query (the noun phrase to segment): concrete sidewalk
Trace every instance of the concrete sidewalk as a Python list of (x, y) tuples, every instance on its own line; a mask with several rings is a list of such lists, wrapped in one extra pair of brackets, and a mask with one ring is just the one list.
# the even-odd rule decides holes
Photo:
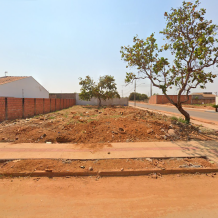
[(59, 159), (100, 159), (123, 158), (141, 158), (145, 157), (156, 158), (179, 157), (193, 157), (206, 156), (210, 159), (218, 163), (218, 141), (193, 141), (185, 142), (179, 141), (181, 142), (144, 142), (122, 143), (111, 143), (109, 147), (105, 145), (100, 148), (96, 149), (90, 148), (90, 145), (70, 144), (44, 144), (40, 143), (34, 144), (20, 144), (4, 143), (0, 143), (0, 160), (7, 159), (38, 159), (42, 158)]

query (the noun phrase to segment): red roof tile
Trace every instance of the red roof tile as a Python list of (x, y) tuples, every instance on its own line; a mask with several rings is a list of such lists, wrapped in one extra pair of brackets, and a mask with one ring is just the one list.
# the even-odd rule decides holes
[(6, 76), (4, 77), (0, 77), (0, 85), (12, 82), (26, 78), (28, 77), (26, 76), (22, 77), (12, 76)]

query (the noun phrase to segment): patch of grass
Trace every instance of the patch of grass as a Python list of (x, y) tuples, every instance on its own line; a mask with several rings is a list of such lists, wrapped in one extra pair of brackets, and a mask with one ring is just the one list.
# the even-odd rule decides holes
[(175, 121), (181, 123), (187, 124), (187, 121), (180, 117), (178, 118), (174, 116), (172, 116), (171, 119), (171, 121)]
[(173, 121), (178, 121), (178, 118), (174, 116), (172, 116), (171, 119)]
[(178, 122), (187, 124), (187, 121), (181, 118), (180, 119), (179, 117)]
[(50, 116), (50, 117), (47, 118), (49, 119), (54, 119), (55, 117), (54, 116)]

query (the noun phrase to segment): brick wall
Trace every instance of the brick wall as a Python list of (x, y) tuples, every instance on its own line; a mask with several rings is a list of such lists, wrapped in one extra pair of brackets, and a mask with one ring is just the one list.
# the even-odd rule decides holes
[(0, 97), (0, 121), (6, 120), (5, 119), (5, 98)]
[(23, 108), (22, 103), (23, 99), (21, 98), (7, 98), (7, 119), (11, 120), (19, 118), (22, 118), (23, 116)]
[(33, 98), (25, 98), (24, 101), (24, 117), (30, 117), (34, 116), (35, 112), (34, 110), (35, 104), (35, 102)]
[(50, 99), (44, 99), (44, 113), (49, 113), (50, 111)]
[(43, 114), (44, 112), (43, 103), (43, 99), (39, 98), (38, 98), (34, 101), (36, 101), (35, 111), (35, 115), (39, 114)]
[(60, 99), (56, 99), (56, 110), (60, 110)]
[(56, 109), (55, 106), (56, 104), (55, 103), (56, 99), (50, 99), (51, 101), (51, 110), (53, 113)]
[[(149, 98), (149, 103), (154, 104), (162, 104), (171, 103), (166, 97), (165, 95), (153, 95), (155, 96), (151, 96), (150, 100)], [(170, 99), (171, 99), (175, 102), (177, 102), (177, 95), (168, 95)], [(183, 101), (187, 100), (187, 96), (186, 95), (182, 95), (181, 97), (181, 101)], [(192, 100), (192, 96), (189, 96), (189, 100), (184, 104), (191, 104)]]
[(154, 95), (150, 97), (149, 102), (151, 104), (157, 104), (157, 95)]
[(76, 93), (50, 93), (49, 96), (49, 98), (53, 98), (56, 99), (54, 98), (58, 99), (56, 98), (63, 99), (76, 99)]
[(28, 98), (8, 98), (0, 97), (0, 122), (1, 122), (5, 120), (11, 120), (19, 118), (25, 118), (35, 116), (33, 115), (43, 114), (70, 107), (76, 104), (76, 100), (74, 99), (42, 99), (36, 98), (38, 99)]
[(215, 105), (215, 99), (192, 99), (192, 104), (203, 104), (214, 103)]

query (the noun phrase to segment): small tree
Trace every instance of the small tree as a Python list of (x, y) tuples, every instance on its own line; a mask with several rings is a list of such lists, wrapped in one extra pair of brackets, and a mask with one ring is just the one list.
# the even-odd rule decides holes
[(79, 95), (80, 99), (87, 101), (88, 101), (93, 97), (97, 98), (99, 101), (99, 107), (101, 107), (101, 101), (103, 100), (115, 98), (120, 98), (120, 96), (118, 92), (117, 91), (115, 80), (113, 76), (106, 75), (102, 77), (101, 76), (97, 85), (88, 75), (84, 80), (81, 78), (79, 78), (80, 82), (78, 84), (82, 86), (81, 91), (81, 92)]
[(137, 93), (136, 91), (136, 93), (132, 92), (131, 94), (130, 92), (129, 99), (129, 100), (133, 101), (134, 100), (134, 96), (135, 94), (135, 99), (139, 101), (142, 101), (149, 98), (148, 97), (146, 94)]
[[(122, 58), (128, 63), (126, 67), (136, 66), (138, 70), (138, 75), (134, 73), (127, 73), (125, 82), (129, 83), (136, 79), (150, 78), (153, 86), (160, 88), (162, 92), (172, 104), (176, 106), (181, 113), (185, 116), (185, 120), (189, 123), (190, 119), (190, 115), (183, 109), (182, 104), (188, 101), (190, 90), (200, 86), (201, 89), (205, 88), (207, 83), (212, 82), (216, 75), (211, 72), (204, 72), (205, 69), (217, 63), (218, 54), (217, 39), (215, 38), (218, 25), (212, 24), (212, 21), (205, 20), (204, 16), (206, 12), (204, 8), (197, 10), (200, 4), (198, 0), (194, 3), (188, 2), (183, 2), (182, 6), (177, 9), (172, 8), (170, 13), (165, 12), (166, 22), (167, 20), (166, 28), (161, 32), (169, 42), (169, 44), (166, 44), (159, 49), (153, 34), (145, 40), (139, 39), (137, 36), (133, 38), (134, 46), (121, 47)], [(169, 62), (167, 58), (159, 57), (159, 53), (164, 50), (170, 50), (174, 58), (172, 66)], [(168, 95), (168, 92), (173, 86), (177, 88), (178, 92), (178, 96), (177, 101), (173, 101)], [(186, 100), (181, 100), (181, 96), (184, 92), (187, 96)]]

